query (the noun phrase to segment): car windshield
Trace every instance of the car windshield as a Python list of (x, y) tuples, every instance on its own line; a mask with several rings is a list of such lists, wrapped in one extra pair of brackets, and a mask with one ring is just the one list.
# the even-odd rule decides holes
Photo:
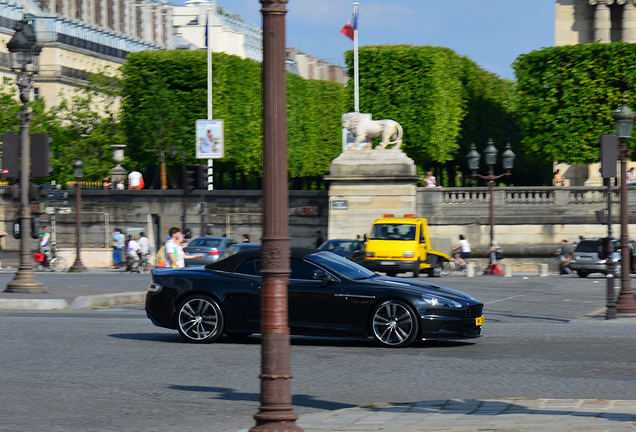
[(370, 239), (381, 240), (415, 240), (416, 225), (412, 224), (405, 224), (385, 223), (383, 224), (375, 224), (372, 231)]
[[(597, 240), (581, 240), (577, 246), (574, 252), (591, 253), (598, 253), (598, 244)], [(615, 251), (621, 247), (616, 240), (613, 240), (612, 242)]]
[(311, 254), (306, 257), (307, 259), (336, 274), (345, 278), (354, 280), (365, 279), (375, 276), (377, 274), (352, 261), (333, 253), (321, 251)]
[(348, 240), (332, 240), (334, 241), (329, 241), (320, 246), (319, 249), (322, 250), (337, 252), (354, 252), (354, 246), (357, 246), (358, 241)]
[(212, 247), (216, 248), (217, 247), (221, 244), (221, 240), (219, 239), (194, 239), (189, 245), (189, 246), (194, 247), (196, 246), (201, 247)]

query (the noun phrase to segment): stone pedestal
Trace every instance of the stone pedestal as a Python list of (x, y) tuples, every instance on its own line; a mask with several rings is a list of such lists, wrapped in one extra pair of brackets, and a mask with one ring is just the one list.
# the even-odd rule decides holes
[(349, 239), (369, 232), (372, 222), (385, 214), (393, 214), (397, 215), (414, 214), (416, 210), (416, 198), (417, 182), (421, 177), (417, 175), (415, 163), (400, 150), (376, 150), (354, 151), (349, 150), (335, 159), (330, 168), (330, 174), (324, 178), (330, 182), (329, 197), (328, 239), (342, 238)]

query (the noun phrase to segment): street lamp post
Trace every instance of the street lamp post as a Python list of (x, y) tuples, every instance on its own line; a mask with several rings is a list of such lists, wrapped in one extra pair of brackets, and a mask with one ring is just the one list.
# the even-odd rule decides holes
[(16, 82), (20, 92), (20, 100), (22, 104), (22, 109), (16, 116), (20, 122), (21, 128), (21, 162), (20, 185), (21, 189), (20, 218), (21, 242), (20, 253), (20, 263), (19, 268), (13, 280), (6, 285), (5, 292), (38, 293), (46, 292), (42, 283), (38, 280), (33, 272), (31, 250), (29, 242), (31, 237), (31, 213), (29, 203), (30, 173), (30, 125), (33, 115), (29, 112), (27, 104), (30, 99), (33, 75), (37, 73), (39, 56), (42, 48), (37, 42), (35, 32), (30, 22), (23, 19), (15, 23), (15, 33), (7, 45), (11, 58), (11, 69), (18, 74)]
[(515, 156), (510, 147), (510, 143), (508, 143), (502, 157), (503, 166), (507, 172), (498, 176), (494, 174), (494, 167), (497, 157), (497, 150), (494, 146), (492, 139), (489, 137), (488, 145), (484, 151), (485, 161), (489, 168), (489, 173), (485, 176), (476, 173), (480, 163), (480, 156), (475, 147), (475, 143), (471, 144), (471, 149), (467, 155), (469, 168), (472, 172), (471, 176), (483, 179), (488, 181), (490, 200), (490, 214), (489, 218), (490, 230), (490, 242), (489, 246), (491, 246), (494, 238), (494, 195), (493, 191), (496, 180), (505, 176), (507, 177), (511, 175), (511, 169), (513, 168)]
[(626, 173), (627, 161), (632, 151), (627, 148), (627, 142), (631, 138), (635, 115), (628, 105), (628, 101), (626, 97), (622, 101), (622, 105), (615, 110), (613, 114), (615, 121), (615, 125), (616, 133), (620, 142), (620, 147), (618, 153), (620, 161), (621, 173), (620, 177), (621, 181), (620, 197), (621, 207), (620, 224), (621, 222), (621, 260), (622, 264), (621, 279), (621, 290), (616, 305), (616, 309), (618, 313), (631, 313), (636, 312), (636, 300), (632, 291), (630, 282), (631, 274), (630, 264), (631, 264), (630, 250), (628, 244), (628, 222), (629, 224), (627, 185)]
[(84, 272), (88, 270), (83, 264), (81, 260), (81, 212), (82, 208), (81, 193), (82, 185), (81, 180), (84, 174), (84, 164), (78, 156), (73, 164), (73, 174), (76, 180), (76, 257), (75, 261), (68, 271), (71, 272)]
[(303, 432), (295, 423), (297, 416), (292, 410), (290, 346), (290, 330), (288, 326), (288, 304), (287, 291), (290, 272), (290, 250), (288, 226), (287, 119), (286, 103), (285, 40), (285, 21), (287, 0), (260, 0), (263, 20), (263, 61), (262, 66), (263, 100), (263, 219), (262, 253), (261, 334), (261, 383), (259, 412), (253, 416), (257, 424), (249, 432)]

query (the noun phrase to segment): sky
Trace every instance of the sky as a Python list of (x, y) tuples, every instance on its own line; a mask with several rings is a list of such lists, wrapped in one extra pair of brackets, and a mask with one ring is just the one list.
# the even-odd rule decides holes
[[(358, 38), (360, 47), (367, 45), (387, 45), (406, 44), (418, 46), (432, 45), (451, 48), (457, 53), (469, 58), (485, 69), (507, 79), (515, 79), (511, 65), (518, 55), (554, 45), (554, 28), (555, 0), (358, 0), (359, 6)], [(287, 7), (287, 46), (293, 47), (333, 64), (344, 66), (343, 53), (353, 48), (353, 42), (339, 31), (349, 20), (353, 11), (352, 0), (289, 0)], [(261, 4), (259, 0), (217, 0), (217, 5), (229, 12), (241, 15), (248, 24), (262, 25)], [(185, 0), (170, 0), (173, 4), (182, 5)]]

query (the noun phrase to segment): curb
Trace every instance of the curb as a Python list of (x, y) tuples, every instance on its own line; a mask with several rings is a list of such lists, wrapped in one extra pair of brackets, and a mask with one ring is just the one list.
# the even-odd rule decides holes
[(70, 305), (66, 300), (62, 299), (0, 299), (0, 310), (14, 310), (18, 311), (35, 310), (52, 310), (75, 309), (105, 307), (110, 307), (127, 304), (140, 303), (145, 303), (146, 291), (143, 292), (128, 292), (96, 295), (90, 296), (80, 296), (74, 299)]

